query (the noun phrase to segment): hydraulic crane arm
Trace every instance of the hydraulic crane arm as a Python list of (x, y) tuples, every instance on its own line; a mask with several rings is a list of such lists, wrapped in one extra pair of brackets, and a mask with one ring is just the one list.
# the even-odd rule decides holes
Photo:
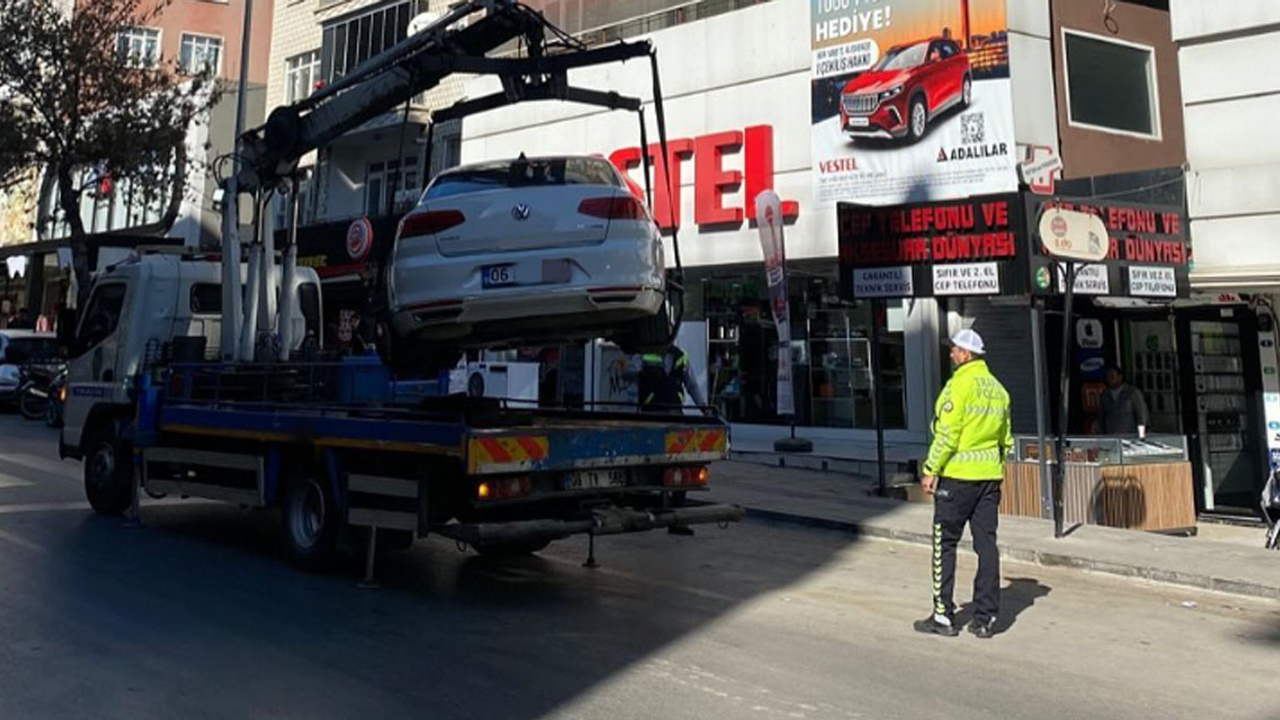
[[(433, 114), (432, 124), (526, 100), (559, 100), (641, 112), (643, 101), (611, 92), (570, 87), (567, 76), (570, 69), (648, 57), (654, 76), (654, 98), (662, 156), (666, 155), (665, 125), (655, 52), (649, 41), (625, 42), (589, 49), (550, 24), (540, 13), (514, 0), (466, 0), (423, 30), (360, 65), (302, 101), (273, 110), (265, 125), (249, 130), (236, 140), (236, 171), (227, 179), (223, 213), (224, 256), (223, 357), (247, 360), (252, 353), (253, 320), (246, 315), (241, 333), (239, 279), (238, 194), (245, 191), (255, 196), (255, 236), (262, 199), (294, 177), (300, 158), (429, 90), (454, 73), (499, 76), (504, 91), (490, 96), (461, 102)], [(520, 39), (524, 56), (492, 59), (487, 54)], [(254, 244), (252, 255), (269, 269), (273, 260)], [(288, 353), (287, 337), (280, 337), (282, 352)], [(292, 264), (286, 260), (284, 274), (289, 276)], [(646, 185), (650, 165), (645, 157)], [(285, 256), (294, 251), (292, 238)], [(284, 333), (288, 323), (278, 323)], [(267, 296), (266, 284), (259, 291)]]

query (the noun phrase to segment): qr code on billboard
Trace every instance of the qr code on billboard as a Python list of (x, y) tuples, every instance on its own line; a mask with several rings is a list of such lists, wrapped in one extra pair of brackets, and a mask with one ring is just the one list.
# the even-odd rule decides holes
[(960, 116), (961, 121), (962, 141), (965, 144), (980, 144), (985, 143), (984, 113), (973, 113)]

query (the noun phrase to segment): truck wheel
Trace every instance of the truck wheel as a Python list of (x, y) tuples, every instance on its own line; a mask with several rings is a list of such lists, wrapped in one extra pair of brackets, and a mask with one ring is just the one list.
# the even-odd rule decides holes
[(87, 451), (83, 464), (85, 493), (90, 505), (97, 513), (111, 516), (120, 515), (131, 506), (133, 498), (132, 449), (129, 444), (115, 437), (115, 433), (109, 428), (94, 430), (87, 445)]
[(477, 545), (473, 546), (478, 553), (484, 557), (501, 558), (512, 558), (532, 555), (544, 549), (550, 544), (550, 540), (539, 540), (535, 541), (528, 541)]
[(302, 568), (315, 571), (326, 569), (334, 558), (337, 534), (338, 514), (336, 504), (328, 487), (313, 477), (307, 476), (293, 479), (288, 484), (283, 496), (281, 514), (283, 539), (290, 561)]

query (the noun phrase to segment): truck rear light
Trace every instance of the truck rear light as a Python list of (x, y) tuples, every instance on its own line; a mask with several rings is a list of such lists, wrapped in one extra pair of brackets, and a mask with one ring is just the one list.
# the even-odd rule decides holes
[(484, 481), (477, 484), (476, 496), (478, 500), (499, 500), (512, 499), (529, 495), (532, 491), (532, 484), (529, 478), (524, 476), (505, 478)]
[(667, 487), (701, 487), (706, 485), (709, 477), (709, 469), (705, 466), (694, 466), (692, 467), (683, 467), (667, 468), (664, 472), (663, 485)]
[(633, 196), (629, 194), (622, 194), (614, 196), (583, 199), (577, 209), (580, 214), (611, 220), (647, 220), (647, 215), (641, 203)]
[(439, 233), (463, 223), (466, 219), (462, 212), (455, 210), (440, 210), (411, 214), (402, 220), (399, 230), (399, 238), (406, 238)]

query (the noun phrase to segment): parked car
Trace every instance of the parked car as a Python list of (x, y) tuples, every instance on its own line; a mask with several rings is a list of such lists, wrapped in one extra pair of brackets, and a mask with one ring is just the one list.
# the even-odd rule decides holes
[(54, 334), (50, 333), (39, 333), (28, 330), (5, 329), (0, 331), (0, 403), (9, 404), (17, 401), (19, 391), (23, 381), (22, 367), (29, 364), (52, 365), (58, 363), (61, 353)]
[(392, 367), (416, 366), (429, 373), (454, 366), (465, 348), (546, 345), (598, 337), (610, 338), (632, 351), (661, 347), (672, 334), (661, 232), (620, 172), (604, 159), (584, 156), (525, 158), (467, 165), (443, 172), (429, 185), (417, 207), (401, 221), (386, 281), (392, 327), (387, 339)]
[(967, 107), (972, 101), (972, 72), (967, 53), (953, 39), (933, 38), (890, 48), (872, 68), (849, 81), (842, 90), (840, 106), (841, 128), (850, 138), (908, 138), (912, 143), (923, 136), (929, 124), (940, 114), (956, 106)]

